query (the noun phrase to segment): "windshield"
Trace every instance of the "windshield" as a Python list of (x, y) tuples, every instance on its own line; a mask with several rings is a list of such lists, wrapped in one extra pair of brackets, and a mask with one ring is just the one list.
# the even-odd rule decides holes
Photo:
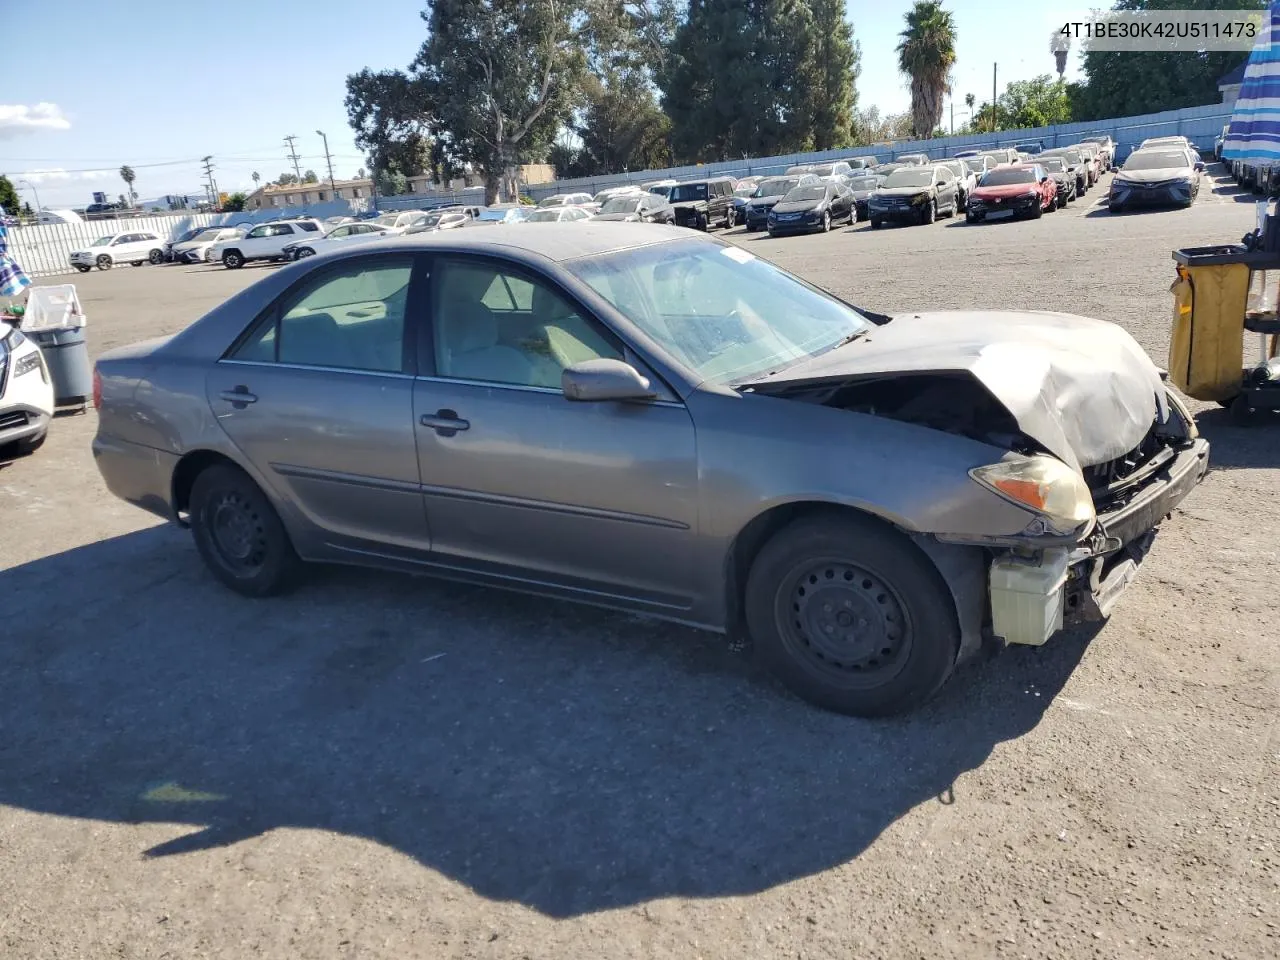
[(849, 181), (849, 187), (855, 191), (874, 190), (878, 184), (878, 178), (874, 176), (855, 177)]
[(1037, 182), (1034, 170), (1023, 167), (1004, 167), (992, 171), (985, 175), (980, 184), (980, 187), (1022, 184), (1033, 184)]
[(1066, 165), (1061, 157), (1049, 157), (1041, 159), (1041, 163), (1049, 172), (1066, 172)]
[(753, 193), (755, 189), (755, 185), (748, 185), (746, 186), (739, 187), (734, 190), (734, 196), (740, 198), (749, 198)]
[(515, 218), (521, 216), (521, 212), (516, 208), (509, 209), (496, 209), (482, 210), (477, 218), (478, 220), (487, 221), (504, 221), (510, 218)]
[(114, 238), (114, 235), (107, 235), (109, 236), (101, 237), (93, 242), (92, 246), (102, 246), (109, 245)]
[(966, 159), (963, 161), (970, 172), (981, 175), (987, 166), (983, 158), (979, 157), (980, 158)]
[(809, 172), (821, 177), (831, 176), (834, 171), (834, 164), (820, 164), (809, 167)]
[(933, 171), (929, 169), (912, 169), (904, 168), (895, 171), (889, 175), (881, 186), (886, 188), (903, 187), (920, 187), (929, 186), (933, 181)]
[(565, 195), (555, 195), (550, 197), (546, 198), (539, 202), (538, 207), (543, 208), (558, 206), (563, 205), (567, 202)]
[(607, 201), (603, 206), (600, 212), (604, 214), (629, 213), (635, 212), (638, 208), (641, 202), (641, 198), (634, 196), (626, 196), (622, 197), (616, 197)]
[(558, 222), (561, 218), (562, 209), (557, 208), (553, 209), (541, 209), (533, 211), (525, 218), (527, 222)]
[(799, 177), (790, 177), (788, 178), (772, 178), (762, 181), (757, 187), (752, 195), (753, 198), (758, 198), (776, 196), (783, 196), (799, 184)]
[(210, 228), (201, 231), (190, 239), (197, 241), (209, 241), (218, 239), (222, 232), (222, 228)]
[(828, 349), (868, 329), (869, 322), (850, 307), (796, 277), (738, 247), (693, 238), (651, 245), (569, 262), (564, 265), (704, 381), (722, 384), (747, 381)]
[(380, 215), (374, 222), (380, 225), (388, 227), (395, 227), (398, 219), (398, 214), (391, 213)]
[(822, 200), (826, 194), (826, 186), (822, 184), (806, 184), (795, 188), (788, 192), (783, 198), (784, 203)]
[(1126, 160), (1122, 169), (1127, 171), (1136, 170), (1148, 170), (1166, 168), (1184, 168), (1192, 166), (1187, 156), (1183, 151), (1173, 150), (1139, 150), (1131, 154)]
[(706, 183), (688, 183), (675, 185), (671, 190), (670, 199), (672, 203), (683, 201), (706, 200), (708, 195)]

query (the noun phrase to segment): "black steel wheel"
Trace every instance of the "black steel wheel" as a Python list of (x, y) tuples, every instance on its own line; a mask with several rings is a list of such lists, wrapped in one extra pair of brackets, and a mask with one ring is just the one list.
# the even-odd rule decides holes
[(940, 575), (923, 553), (901, 534), (876, 519), (855, 514), (831, 513), (805, 518), (784, 528), (764, 546), (752, 566), (746, 587), (746, 618), (758, 653), (765, 665), (799, 696), (821, 707), (852, 715), (875, 716), (898, 712), (921, 704), (939, 688), (951, 672), (959, 646), (954, 604)]
[(197, 547), (207, 566), (225, 584), (243, 595), (258, 597), (280, 592), (292, 585), (301, 565), (278, 515), (266, 497), (249, 476), (236, 467), (225, 463), (206, 468), (197, 478), (192, 488), (189, 507), (190, 524)]

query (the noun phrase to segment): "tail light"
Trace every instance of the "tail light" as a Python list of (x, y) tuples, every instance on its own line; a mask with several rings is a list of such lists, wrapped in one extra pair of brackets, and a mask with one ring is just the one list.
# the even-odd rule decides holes
[(96, 366), (93, 371), (93, 381), (92, 386), (93, 390), (92, 399), (95, 410), (100, 410), (102, 406), (103, 396), (101, 376)]

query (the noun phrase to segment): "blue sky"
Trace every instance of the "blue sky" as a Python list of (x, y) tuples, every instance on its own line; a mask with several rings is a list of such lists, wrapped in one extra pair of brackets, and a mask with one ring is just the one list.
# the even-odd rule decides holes
[[(349, 177), (365, 163), (354, 146), (343, 105), (345, 76), (362, 68), (402, 68), (411, 61), (424, 37), (423, 0), (379, 0), (363, 3), (312, 0), (306, 4), (220, 0), (215, 5), (131, 0), (98, 8), (110, 15), (79, 16), (68, 5), (42, 0), (4, 0), (5, 36), (23, 39), (7, 59), (0, 88), (0, 172), (31, 183), (44, 206), (78, 206), (90, 202), (94, 189), (120, 194), (119, 165), (134, 166), (140, 198), (201, 190), (200, 157), (212, 153), (220, 190), (250, 189), (254, 169), (267, 181), (291, 168), (283, 136), (296, 133), (302, 167), (326, 176), (321, 139), (314, 131), (326, 131), (337, 177)], [(1080, 4), (1066, 3), (1049, 14), (1013, 0), (948, 0), (957, 24), (956, 124), (963, 123), (963, 94), (973, 92), (981, 101), (990, 97), (992, 62), (999, 62), (999, 85), (1054, 70), (1048, 39), (1054, 22)], [(879, 105), (882, 113), (906, 111), (910, 96), (893, 54), (908, 0), (849, 0), (848, 10), (864, 54), (859, 103)], [(18, 183), (23, 198), (34, 203), (32, 188)], [(1075, 53), (1067, 77), (1076, 76)]]

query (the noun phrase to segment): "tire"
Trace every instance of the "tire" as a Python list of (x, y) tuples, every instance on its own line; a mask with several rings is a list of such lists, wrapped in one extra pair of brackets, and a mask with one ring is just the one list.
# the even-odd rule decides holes
[(970, 224), (981, 222), (982, 218), (981, 216), (970, 212), (966, 212), (966, 222)]
[(1056, 193), (1051, 200), (1047, 212), (1051, 213), (1055, 212), (1059, 209), (1058, 200)]
[(1238, 426), (1251, 426), (1254, 422), (1253, 417), (1254, 409), (1250, 405), (1245, 394), (1240, 393), (1231, 402), (1228, 409), (1232, 423)]
[(138, 267), (142, 265), (144, 261), (139, 260), (137, 261), (130, 261), (130, 265), (134, 267)]
[(1031, 219), (1038, 219), (1042, 217), (1044, 210), (1038, 201), (1034, 206), (1032, 212), (1027, 216)]
[(308, 257), (315, 255), (315, 251), (311, 248), (307, 247), (300, 247), (295, 253), (295, 259), (299, 260)]
[(943, 685), (955, 663), (959, 642), (954, 606), (944, 582), (927, 558), (899, 533), (870, 517), (824, 514), (793, 522), (767, 542), (753, 562), (746, 585), (746, 620), (762, 664), (800, 697), (822, 708), (849, 715), (872, 717), (900, 712), (921, 705)]
[(243, 255), (237, 250), (228, 250), (223, 253), (222, 258), (222, 262), (225, 267), (229, 269), (238, 269), (243, 267), (245, 262)]
[(97, 269), (105, 271), (112, 269), (113, 263), (109, 255), (103, 254), (98, 256), (95, 262)]
[(724, 225), (724, 230), (731, 230), (736, 224), (736, 216), (734, 208), (730, 206), (726, 213)]
[(920, 215), (920, 223), (923, 225), (932, 224), (937, 218), (936, 199), (930, 201)]
[(821, 227), (822, 232), (829, 233), (831, 229), (831, 217), (829, 211), (824, 211)]
[(882, 225), (882, 220), (874, 218), (870, 218), (870, 223), (871, 229), (876, 230), (880, 229)]
[(207, 468), (197, 476), (191, 491), (189, 517), (196, 546), (209, 569), (224, 584), (244, 596), (263, 597), (284, 592), (297, 580), (302, 565), (276, 512), (264, 494), (248, 475), (238, 468), (227, 464), (218, 464)]
[(76, 265), (76, 268), (79, 272), (86, 273), (90, 272), (92, 268), (88, 266)]
[(148, 262), (153, 265), (158, 265), (164, 261), (164, 254), (162, 250), (158, 249), (152, 249), (148, 256)]
[(1109, 212), (1113, 214), (1121, 212), (1123, 206), (1119, 204), (1108, 203), (1108, 208)]

